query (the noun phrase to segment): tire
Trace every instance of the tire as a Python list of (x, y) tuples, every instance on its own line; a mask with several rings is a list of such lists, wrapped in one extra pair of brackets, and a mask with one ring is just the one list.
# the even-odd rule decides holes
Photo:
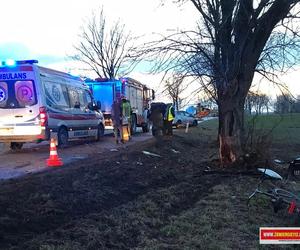
[(68, 132), (66, 128), (67, 127), (60, 127), (58, 131), (57, 138), (58, 136), (58, 147), (62, 148), (67, 146), (68, 144)]
[(104, 135), (104, 126), (101, 124), (98, 125), (97, 134), (97, 139), (95, 140), (100, 141), (101, 137), (105, 136)]
[(150, 131), (150, 124), (149, 123), (145, 123), (142, 125), (142, 129), (143, 133), (146, 133)]
[(157, 130), (156, 129), (152, 127), (152, 135), (155, 136), (156, 136), (157, 132)]
[(288, 191), (283, 189), (277, 188), (276, 187), (273, 191), (275, 195), (279, 198), (283, 200), (283, 202), (287, 203), (288, 204), (292, 202), (292, 201), (296, 201), (300, 202), (300, 198), (291, 192)]
[(132, 121), (131, 126), (131, 134), (135, 134), (137, 129), (137, 122), (136, 117), (137, 116), (133, 115), (131, 121)]
[(176, 128), (178, 128), (182, 123), (181, 119), (180, 121), (179, 119), (176, 123)]
[(24, 143), (22, 142), (11, 142), (10, 145), (11, 150), (16, 151), (17, 150), (21, 150), (22, 148)]
[(196, 127), (197, 127), (198, 123), (198, 121), (196, 120), (194, 120), (192, 125)]

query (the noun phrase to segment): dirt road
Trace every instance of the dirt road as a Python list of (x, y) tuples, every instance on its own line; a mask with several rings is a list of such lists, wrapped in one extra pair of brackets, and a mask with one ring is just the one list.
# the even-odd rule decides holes
[[(46, 165), (46, 160), (49, 156), (49, 142), (43, 142), (39, 144), (29, 143), (25, 144), (22, 150), (15, 152), (11, 151), (8, 146), (0, 143), (0, 181), (12, 178), (16, 178), (22, 176), (38, 172), (45, 171), (49, 169)], [(151, 133), (142, 133), (141, 128), (137, 128), (137, 132), (134, 136), (132, 140), (124, 145), (115, 145), (113, 138), (113, 133), (111, 127), (105, 130), (105, 135), (100, 142), (90, 141), (77, 141), (71, 142), (67, 148), (62, 149), (58, 149), (58, 154), (65, 164), (72, 163), (87, 158), (92, 155), (103, 154), (106, 152), (134, 144), (137, 142), (148, 140), (152, 137)], [(217, 119), (214, 117), (207, 117), (198, 123), (211, 119)]]
[[(39, 144), (29, 143), (31, 144), (25, 144), (22, 150), (15, 152), (11, 151), (7, 145), (1, 144), (0, 147), (0, 181), (3, 180), (30, 174), (42, 171), (47, 171), (46, 160), (49, 156), (49, 142), (43, 142)], [(62, 149), (58, 149), (58, 154), (65, 164), (88, 158), (90, 155), (101, 154), (105, 154), (105, 152), (117, 150), (122, 147), (131, 145), (137, 142), (144, 141), (153, 137), (150, 133), (143, 134), (140, 129), (134, 136), (132, 140), (124, 145), (117, 145), (114, 143), (112, 130), (108, 129), (100, 142), (82, 140), (70, 142), (70, 146)]]

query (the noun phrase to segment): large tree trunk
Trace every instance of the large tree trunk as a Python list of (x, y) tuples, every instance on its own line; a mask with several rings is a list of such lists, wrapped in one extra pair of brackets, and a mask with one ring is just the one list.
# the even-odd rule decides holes
[(243, 154), (244, 125), (244, 107), (245, 99), (244, 95), (235, 94), (237, 95), (223, 98), (219, 100), (219, 147), (219, 151), (221, 163), (222, 166), (227, 166), (231, 165), (240, 159)]

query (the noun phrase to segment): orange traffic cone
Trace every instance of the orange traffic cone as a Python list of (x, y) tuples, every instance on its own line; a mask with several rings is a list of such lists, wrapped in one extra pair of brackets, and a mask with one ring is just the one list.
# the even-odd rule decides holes
[(62, 166), (63, 164), (62, 159), (58, 157), (56, 147), (55, 141), (52, 137), (51, 139), (50, 146), (50, 155), (48, 159), (46, 160), (47, 166), (51, 167), (55, 167)]

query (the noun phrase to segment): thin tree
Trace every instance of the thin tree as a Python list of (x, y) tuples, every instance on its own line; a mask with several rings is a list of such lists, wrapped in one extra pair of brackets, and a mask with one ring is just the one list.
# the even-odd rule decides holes
[(255, 110), (256, 114), (262, 114), (263, 109), (266, 109), (268, 114), (270, 101), (270, 97), (265, 94), (264, 94), (257, 92), (253, 92), (249, 91), (245, 101), (245, 109), (249, 112), (247, 113), (251, 114), (253, 108)]
[(179, 68), (188, 75), (197, 77), (205, 90), (215, 97), (219, 112), (219, 152), (222, 165), (227, 166), (242, 158), (245, 140), (244, 121), (244, 111), (245, 99), (250, 88), (256, 71), (271, 80), (276, 81), (276, 72), (285, 70), (298, 60), (297, 50), (299, 43), (298, 31), (299, 27), (298, 22), (299, 15), (297, 7), (299, 0), (215, 0), (177, 0), (177, 2), (189, 2), (195, 7), (199, 14), (200, 19), (198, 29), (187, 31), (183, 31), (163, 37), (157, 41), (149, 44), (145, 51), (153, 54), (156, 58), (160, 58), (157, 65), (157, 69), (163, 70)]
[(183, 99), (180, 96), (180, 94), (187, 88), (183, 84), (184, 77), (182, 75), (178, 74), (172, 74), (172, 76), (168, 78), (165, 82), (165, 87), (163, 91), (164, 92), (171, 98), (176, 110), (179, 110), (180, 106), (181, 103)]
[(288, 93), (284, 93), (286, 94), (282, 94), (278, 96), (277, 97), (274, 106), (275, 112), (280, 114), (289, 113), (293, 112), (293, 106), (294, 106), (296, 102), (294, 98)]
[(72, 58), (84, 64), (88, 70), (90, 70), (97, 74), (98, 78), (103, 78), (114, 79), (118, 76), (123, 76), (131, 72), (138, 62), (138, 59), (131, 56), (130, 52), (134, 45), (132, 35), (125, 31), (125, 25), (118, 21), (114, 23), (109, 28), (102, 8), (98, 14), (93, 13), (91, 17), (87, 22), (86, 26), (82, 27), (82, 32), (80, 35), (80, 40), (78, 44), (74, 46), (76, 53)]

